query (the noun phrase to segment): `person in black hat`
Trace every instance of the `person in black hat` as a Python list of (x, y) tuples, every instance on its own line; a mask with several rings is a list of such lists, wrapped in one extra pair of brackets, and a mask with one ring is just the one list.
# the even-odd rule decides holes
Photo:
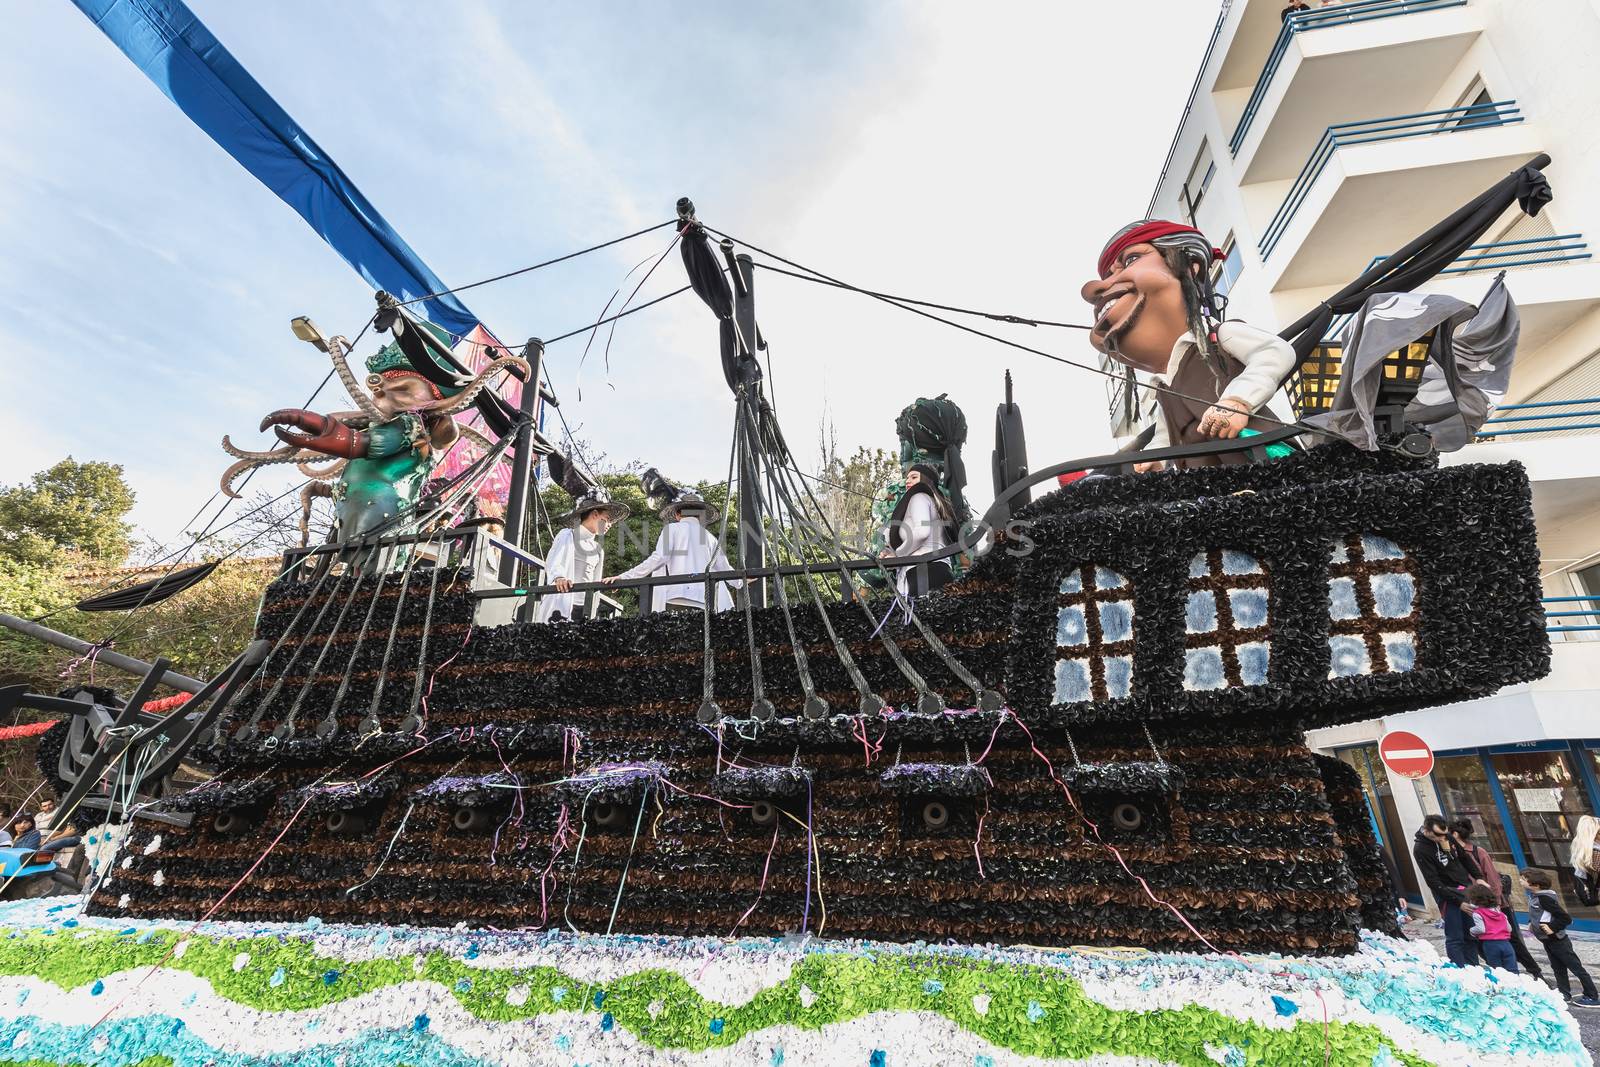
[[(680, 491), (660, 511), (664, 525), (653, 551), (645, 560), (629, 570), (606, 580), (610, 583), (654, 575), (695, 575), (733, 569), (717, 535), (709, 529), (708, 522), (712, 512), (711, 506), (694, 491)], [(705, 582), (691, 579), (687, 582), (653, 586), (651, 593), (653, 610), (706, 610)], [(733, 603), (728, 586), (742, 587), (742, 579), (716, 583), (712, 611), (727, 611)]]
[(604, 535), (612, 524), (626, 517), (630, 510), (627, 505), (611, 501), (596, 489), (586, 494), (576, 502), (574, 509), (555, 520), (564, 527), (553, 540), (545, 562), (543, 584), (556, 586), (558, 592), (542, 596), (535, 613), (535, 622), (577, 621), (585, 617), (585, 596), (570, 591), (574, 582), (596, 582), (602, 579), (604, 568)]

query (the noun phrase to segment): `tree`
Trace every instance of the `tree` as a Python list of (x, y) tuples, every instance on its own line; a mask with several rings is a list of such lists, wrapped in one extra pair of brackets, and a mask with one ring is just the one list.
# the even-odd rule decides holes
[(0, 489), (0, 554), (27, 565), (60, 562), (65, 553), (75, 553), (103, 564), (120, 564), (129, 554), (131, 529), (125, 518), (136, 500), (119, 465), (96, 461), (80, 463), (69, 457), (35, 475), (28, 484)]

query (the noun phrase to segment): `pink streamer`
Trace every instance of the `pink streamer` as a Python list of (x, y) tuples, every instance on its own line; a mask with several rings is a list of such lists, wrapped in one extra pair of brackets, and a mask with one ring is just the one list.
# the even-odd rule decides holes
[(763, 896), (768, 879), (772, 857), (778, 840), (780, 826), (775, 824), (772, 841), (764, 864), (762, 876), (756, 899), (736, 923), (728, 936), (732, 937), (758, 906)]
[(1220, 949), (1200, 932), (1180, 909), (1156, 895), (1145, 879), (1133, 871), (1120, 851), (1113, 845), (1103, 839), (1097, 825), (1086, 816), (1071, 791), (1057, 773), (1048, 757), (1038, 748), (1030, 731), (1023, 721), (1012, 710), (1009, 715), (1022, 728), (1028, 739), (1031, 751), (1043, 761), (1051, 778), (1062, 790), (1076, 814), (1092, 833), (1097, 843), (1109, 851), (1126, 874), (1137, 882), (1147, 897), (1153, 902), (1169, 910), (1188, 930), (1214, 953), (1237, 955)]

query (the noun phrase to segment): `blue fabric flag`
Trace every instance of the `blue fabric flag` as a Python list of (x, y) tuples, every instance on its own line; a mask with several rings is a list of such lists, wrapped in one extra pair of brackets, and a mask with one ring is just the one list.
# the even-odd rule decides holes
[[(295, 211), (372, 286), (406, 300), (446, 288), (335, 163), (228, 52), (181, 0), (72, 0), (197, 126)], [(449, 294), (423, 302), (428, 318), (456, 335), (467, 335), (479, 321), (459, 300)]]

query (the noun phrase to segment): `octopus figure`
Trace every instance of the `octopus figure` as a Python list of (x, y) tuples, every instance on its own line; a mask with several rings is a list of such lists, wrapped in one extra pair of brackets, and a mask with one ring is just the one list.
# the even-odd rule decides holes
[[(238, 449), (225, 435), (222, 448), (238, 460), (223, 473), (221, 487), (226, 496), (239, 497), (232, 483), (245, 471), (265, 465), (293, 463), (313, 482), (302, 492), (302, 541), (308, 539), (307, 517), (313, 497), (330, 496), (334, 503), (333, 541), (342, 542), (364, 536), (418, 502), (427, 479), (445, 453), (463, 436), (482, 449), (492, 447), (480, 433), (456, 423), (454, 416), (471, 405), (493, 376), (508, 369), (525, 378), (530, 370), (525, 360), (505, 354), (469, 378), (439, 364), (440, 374), (421, 375), (397, 342), (385, 346), (367, 360), (366, 389), (362, 388), (345, 362), (350, 346), (343, 337), (322, 338), (306, 320), (297, 320), (296, 331), (329, 354), (336, 372), (360, 410), (324, 414), (297, 408), (276, 409), (262, 420), (260, 430), (271, 427), (284, 446), (265, 452)], [(433, 330), (425, 324), (407, 323), (402, 328)], [(339, 462), (319, 468), (310, 465), (330, 458)], [(447, 351), (448, 341), (434, 332), (434, 340)], [(454, 384), (438, 384), (439, 378), (454, 379)]]

